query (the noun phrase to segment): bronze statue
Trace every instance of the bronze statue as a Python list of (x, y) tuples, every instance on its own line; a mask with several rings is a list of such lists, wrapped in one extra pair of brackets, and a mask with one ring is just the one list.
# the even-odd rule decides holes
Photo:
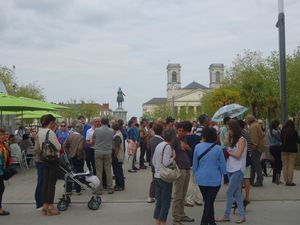
[(122, 107), (122, 102), (124, 102), (124, 97), (122, 96), (126, 96), (121, 89), (120, 87), (117, 93), (117, 98), (118, 108), (121, 109)]

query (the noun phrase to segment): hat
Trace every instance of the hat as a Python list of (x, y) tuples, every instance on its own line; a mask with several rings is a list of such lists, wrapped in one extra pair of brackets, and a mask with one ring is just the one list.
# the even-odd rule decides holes
[(166, 118), (166, 122), (167, 124), (170, 123), (174, 122), (176, 120), (170, 116)]

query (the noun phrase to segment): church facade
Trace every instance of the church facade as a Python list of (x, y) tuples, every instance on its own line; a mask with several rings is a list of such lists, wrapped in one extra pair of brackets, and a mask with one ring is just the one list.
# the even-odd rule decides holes
[(193, 112), (194, 113), (201, 113), (201, 108), (200, 101), (203, 95), (213, 88), (219, 87), (224, 78), (224, 64), (211, 64), (209, 67), (210, 82), (209, 87), (207, 87), (195, 81), (193, 81), (187, 85), (181, 88), (181, 64), (168, 64), (167, 69), (167, 90), (166, 97), (155, 97), (151, 99), (143, 104), (143, 113), (153, 113), (157, 107), (164, 105), (171, 107), (174, 113), (180, 113), (183, 109), (187, 113)]

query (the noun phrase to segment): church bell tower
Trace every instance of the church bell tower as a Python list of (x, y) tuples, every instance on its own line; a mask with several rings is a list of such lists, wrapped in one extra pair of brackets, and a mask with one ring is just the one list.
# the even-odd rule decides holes
[(172, 98), (174, 93), (176, 89), (180, 89), (181, 87), (181, 65), (179, 64), (168, 64), (167, 69), (167, 97), (168, 99)]
[(215, 88), (220, 87), (221, 84), (224, 79), (224, 64), (211, 64), (209, 67), (210, 79), (210, 83), (209, 87), (211, 88)]

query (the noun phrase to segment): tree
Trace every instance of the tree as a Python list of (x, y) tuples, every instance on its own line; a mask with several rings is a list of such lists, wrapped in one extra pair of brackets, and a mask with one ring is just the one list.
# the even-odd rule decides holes
[(88, 120), (89, 122), (92, 117), (99, 115), (99, 104), (97, 104), (92, 101), (86, 102), (83, 100), (80, 101), (79, 110), (79, 114), (84, 115)]
[(300, 48), (298, 48), (292, 55), (288, 56), (287, 57), (287, 73), (286, 78), (287, 84), (286, 82), (287, 88), (287, 110), (290, 116), (295, 116), (299, 117), (300, 113), (300, 88), (299, 90), (300, 82)]
[[(21, 97), (26, 97), (41, 100), (45, 100), (45, 97), (43, 93), (43, 89), (37, 85), (33, 83), (31, 83), (24, 85), (18, 85), (16, 81), (16, 79), (13, 74), (13, 71), (9, 68), (4, 66), (0, 66), (0, 80), (2, 81), (6, 88), (8, 94), (11, 95), (17, 94), (15, 95)], [(16, 89), (15, 88), (16, 93), (14, 93), (14, 86)]]
[(7, 67), (3, 66), (0, 66), (0, 80), (2, 81), (5, 86), (8, 93), (9, 94), (13, 94), (13, 86), (14, 86), (16, 81), (15, 80), (15, 76), (14, 78), (13, 73), (11, 69)]
[(154, 111), (150, 113), (148, 112), (143, 114), (142, 117), (143, 118), (148, 118), (149, 121), (155, 121), (159, 119), (164, 119), (168, 117), (168, 116), (172, 116), (172, 108), (170, 104), (166, 103), (167, 104), (162, 104), (155, 106), (155, 107)]
[(257, 52), (245, 51), (243, 55), (238, 55), (233, 63), (233, 67), (229, 71), (229, 76), (224, 80), (223, 86), (230, 89), (235, 90), (240, 92), (241, 100), (242, 104), (249, 107), (253, 115), (257, 117), (270, 117), (278, 112), (279, 108), (279, 85), (278, 74), (276, 74), (276, 69), (274, 69), (274, 65), (276, 60), (276, 55), (272, 55), (268, 59), (262, 58), (261, 53)]
[(59, 114), (63, 116), (67, 121), (69, 123), (71, 123), (71, 121), (76, 119), (79, 117), (77, 116), (83, 115), (90, 121), (92, 117), (99, 116), (100, 111), (99, 104), (96, 103), (92, 101), (84, 102), (86, 101), (82, 100), (78, 103), (75, 102), (77, 101), (70, 99), (72, 100), (68, 100), (67, 103), (63, 104), (70, 108), (60, 110)]
[(234, 90), (224, 87), (219, 87), (221, 88), (214, 89), (207, 93), (203, 95), (201, 99), (201, 103), (202, 109), (204, 112), (210, 116), (214, 116), (212, 115), (222, 106), (234, 103), (239, 103), (241, 102), (240, 93), (239, 91)]
[(22, 97), (26, 97), (39, 100), (45, 100), (45, 96), (43, 94), (42, 88), (38, 86), (33, 83), (28, 83), (30, 84), (24, 85), (17, 87), (16, 96)]

